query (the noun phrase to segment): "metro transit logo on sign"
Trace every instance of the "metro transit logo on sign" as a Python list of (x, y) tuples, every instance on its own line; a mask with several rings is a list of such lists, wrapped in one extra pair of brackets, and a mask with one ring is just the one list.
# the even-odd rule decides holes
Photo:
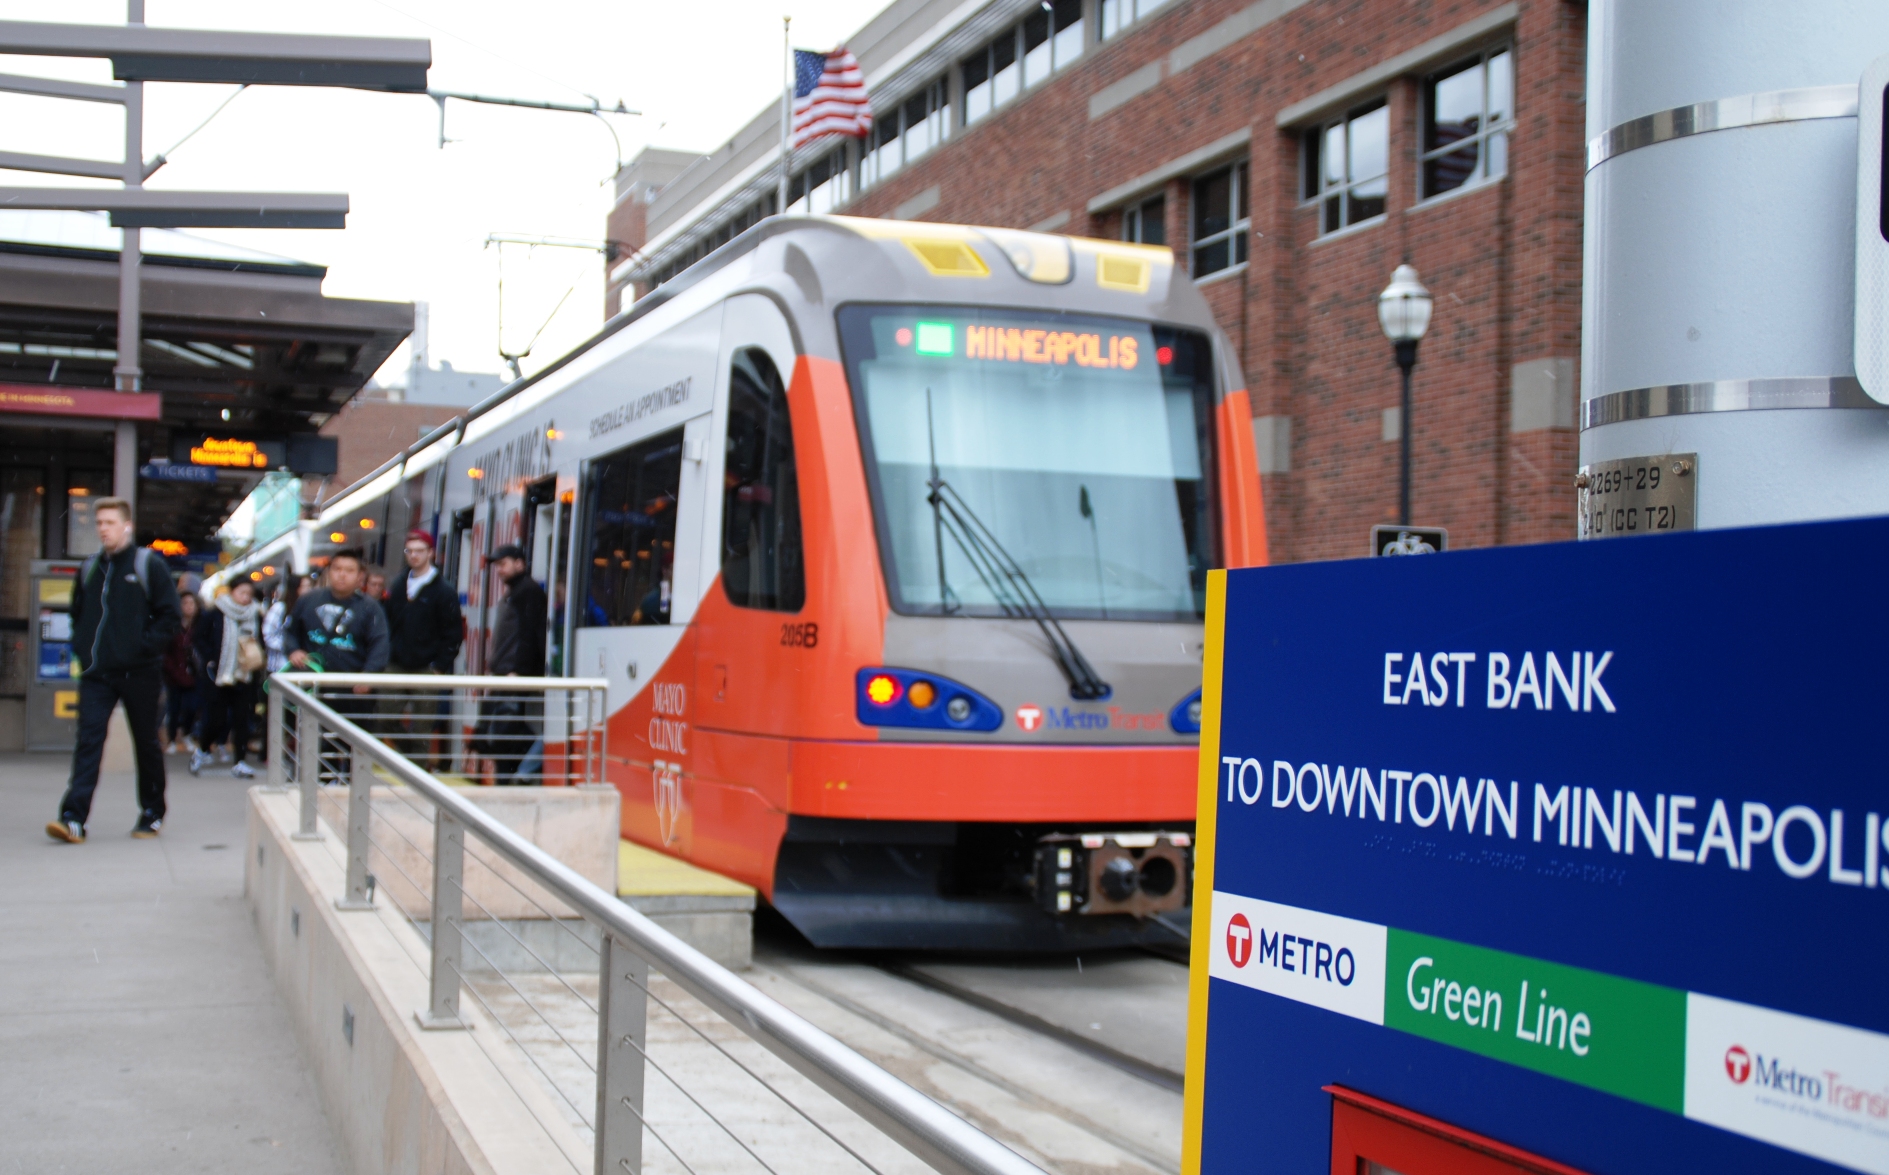
[(1252, 927), (1245, 915), (1236, 913), (1229, 919), (1226, 939), (1228, 955), (1234, 966), (1241, 968), (1245, 967), (1252, 954), (1253, 936)]

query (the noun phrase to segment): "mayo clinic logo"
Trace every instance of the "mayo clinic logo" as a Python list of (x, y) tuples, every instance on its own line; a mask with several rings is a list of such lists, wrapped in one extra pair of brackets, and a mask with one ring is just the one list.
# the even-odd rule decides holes
[(1015, 712), (1015, 719), (1020, 729), (1027, 733), (1036, 731), (1044, 722), (1044, 711), (1038, 706), (1034, 704), (1025, 704), (1017, 708)]
[(1728, 1076), (1733, 1083), (1742, 1085), (1749, 1079), (1752, 1069), (1752, 1060), (1750, 1054), (1742, 1046), (1734, 1045), (1727, 1050), (1724, 1059), (1725, 1068)]
[(1244, 968), (1250, 959), (1253, 947), (1253, 933), (1250, 922), (1243, 913), (1235, 913), (1229, 920), (1227, 928), (1227, 949), (1229, 957), (1235, 967)]

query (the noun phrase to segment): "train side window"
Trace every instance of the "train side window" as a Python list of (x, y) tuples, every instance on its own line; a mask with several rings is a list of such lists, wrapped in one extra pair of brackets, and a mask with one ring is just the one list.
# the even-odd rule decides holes
[(732, 366), (725, 466), (722, 549), (722, 582), (730, 601), (742, 607), (791, 612), (799, 611), (805, 603), (804, 560), (794, 445), (786, 392), (775, 365), (761, 349), (749, 348), (737, 351)]
[(669, 624), (673, 578), (677, 504), (681, 475), (683, 432), (678, 428), (592, 462), (588, 470), (585, 503), (586, 596), (581, 624), (588, 627)]

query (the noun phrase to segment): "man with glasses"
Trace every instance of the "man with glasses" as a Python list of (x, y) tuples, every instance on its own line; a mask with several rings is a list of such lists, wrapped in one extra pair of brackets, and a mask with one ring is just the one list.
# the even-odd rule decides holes
[[(402, 674), (451, 674), (465, 632), (456, 588), (446, 582), (434, 560), (434, 539), (425, 530), (411, 530), (403, 547), (408, 573), (395, 578), (383, 602), (392, 637), (388, 672)], [(431, 773), (445, 769), (447, 756), (440, 753), (446, 741), (449, 694), (445, 691), (394, 690), (386, 700), (384, 713), (397, 716), (400, 733), (389, 741)]]

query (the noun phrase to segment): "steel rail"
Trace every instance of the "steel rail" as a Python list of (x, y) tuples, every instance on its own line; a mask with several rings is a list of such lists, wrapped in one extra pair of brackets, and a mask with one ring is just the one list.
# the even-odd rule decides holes
[[(769, 997), (543, 851), (302, 688), (298, 679), (317, 677), (343, 685), (342, 676), (385, 681), (384, 675), (275, 675), (286, 694), (329, 726), (349, 743), (466, 826), (519, 869), (634, 950), (651, 965), (938, 1172), (948, 1175), (1047, 1175), (1040, 1168)], [(483, 678), (513, 685), (545, 679)]]

